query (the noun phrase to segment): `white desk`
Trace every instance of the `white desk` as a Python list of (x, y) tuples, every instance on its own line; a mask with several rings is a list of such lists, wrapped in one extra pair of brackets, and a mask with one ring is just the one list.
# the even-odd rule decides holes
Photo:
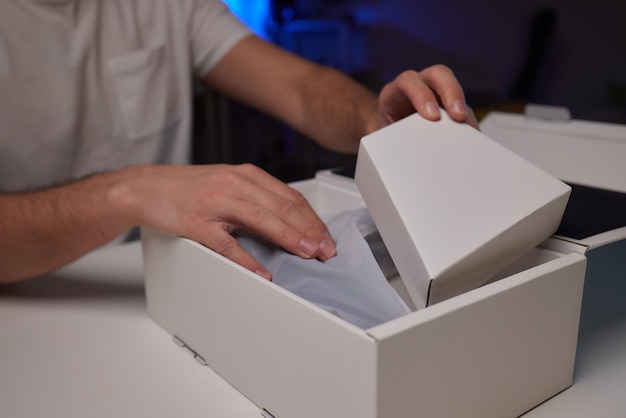
[[(143, 290), (140, 246), (136, 243), (98, 250), (68, 267), (48, 277), (0, 288), (0, 416), (4, 418), (33, 417), (94, 417), (261, 417), (259, 409), (208, 368), (200, 365), (186, 352), (173, 343), (170, 336), (147, 317)], [(594, 279), (586, 287), (574, 386), (530, 412), (524, 417), (613, 418), (626, 415), (626, 241), (609, 247), (590, 258), (590, 271)]]

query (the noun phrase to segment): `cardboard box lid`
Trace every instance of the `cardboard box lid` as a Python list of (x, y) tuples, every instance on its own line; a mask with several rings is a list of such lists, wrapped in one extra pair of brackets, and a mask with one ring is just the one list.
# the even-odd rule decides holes
[(576, 120), (557, 120), (533, 118), (527, 115), (498, 112), (491, 112), (481, 123), (481, 130), (487, 135), (524, 158), (564, 181), (586, 186), (626, 193), (626, 165), (623, 160), (626, 155), (626, 125)]
[(491, 112), (481, 123), (481, 129), (490, 137), (534, 164), (573, 186), (573, 190), (557, 235), (572, 242), (592, 248), (598, 247), (626, 238), (626, 165), (623, 160), (626, 155), (626, 125), (551, 117), (553, 107), (530, 105), (526, 107), (526, 114)]
[(356, 166), (355, 179), (360, 191), (417, 309), (443, 300), (479, 286), (500, 270), (553, 234), (558, 228), (571, 188), (468, 125), (455, 122), (444, 112), (440, 121), (430, 122), (415, 114), (362, 138)]

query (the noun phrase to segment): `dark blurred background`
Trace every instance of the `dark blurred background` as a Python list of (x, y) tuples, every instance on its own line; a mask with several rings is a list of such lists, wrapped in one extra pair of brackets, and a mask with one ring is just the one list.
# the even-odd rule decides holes
[[(492, 109), (520, 112), (526, 102), (569, 107), (574, 118), (626, 124), (626, 2), (611, 0), (582, 1), (578, 0), (484, 0), (477, 2), (453, 0), (231, 0), (226, 2), (237, 15), (262, 37), (310, 59), (340, 69), (375, 92), (405, 69), (419, 69), (441, 62), (452, 68), (464, 87), (468, 104), (474, 108), (479, 118)], [(194, 146), (194, 162), (255, 163), (286, 182), (311, 177), (317, 170), (352, 164), (354, 157), (327, 152), (275, 120), (201, 87), (196, 96), (196, 128)]]

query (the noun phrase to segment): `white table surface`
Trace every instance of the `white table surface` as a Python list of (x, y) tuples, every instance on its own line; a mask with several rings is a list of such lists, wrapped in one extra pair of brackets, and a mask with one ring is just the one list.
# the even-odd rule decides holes
[[(0, 418), (33, 417), (228, 417), (261, 417), (260, 410), (210, 369), (197, 363), (190, 354), (173, 343), (170, 336), (147, 317), (143, 286), (140, 245), (136, 243), (100, 249), (56, 273), (24, 283), (0, 286)], [(589, 270), (592, 280), (587, 281), (584, 299), (574, 385), (528, 413), (525, 417), (612, 418), (626, 416), (626, 241), (598, 251), (590, 257)]]

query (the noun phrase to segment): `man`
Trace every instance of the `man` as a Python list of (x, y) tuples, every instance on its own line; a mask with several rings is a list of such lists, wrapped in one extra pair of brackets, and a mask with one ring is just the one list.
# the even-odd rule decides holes
[(378, 98), (337, 71), (305, 61), (255, 37), (217, 0), (7, 0), (0, 2), (0, 254), (0, 282), (20, 280), (52, 271), (141, 224), (194, 239), (269, 280), (269, 271), (239, 247), (232, 233), (240, 229), (259, 235), (301, 257), (324, 260), (336, 254), (334, 243), (323, 223), (300, 194), (255, 166), (190, 166), (170, 164), (185, 162), (191, 117), (191, 80), (194, 76), (227, 95), (269, 113), (334, 151), (356, 152), (360, 137), (417, 111), (431, 121), (439, 118), (439, 102), (456, 120), (476, 123), (465, 105), (462, 89), (451, 71), (443, 65), (402, 73), (382, 90)]

